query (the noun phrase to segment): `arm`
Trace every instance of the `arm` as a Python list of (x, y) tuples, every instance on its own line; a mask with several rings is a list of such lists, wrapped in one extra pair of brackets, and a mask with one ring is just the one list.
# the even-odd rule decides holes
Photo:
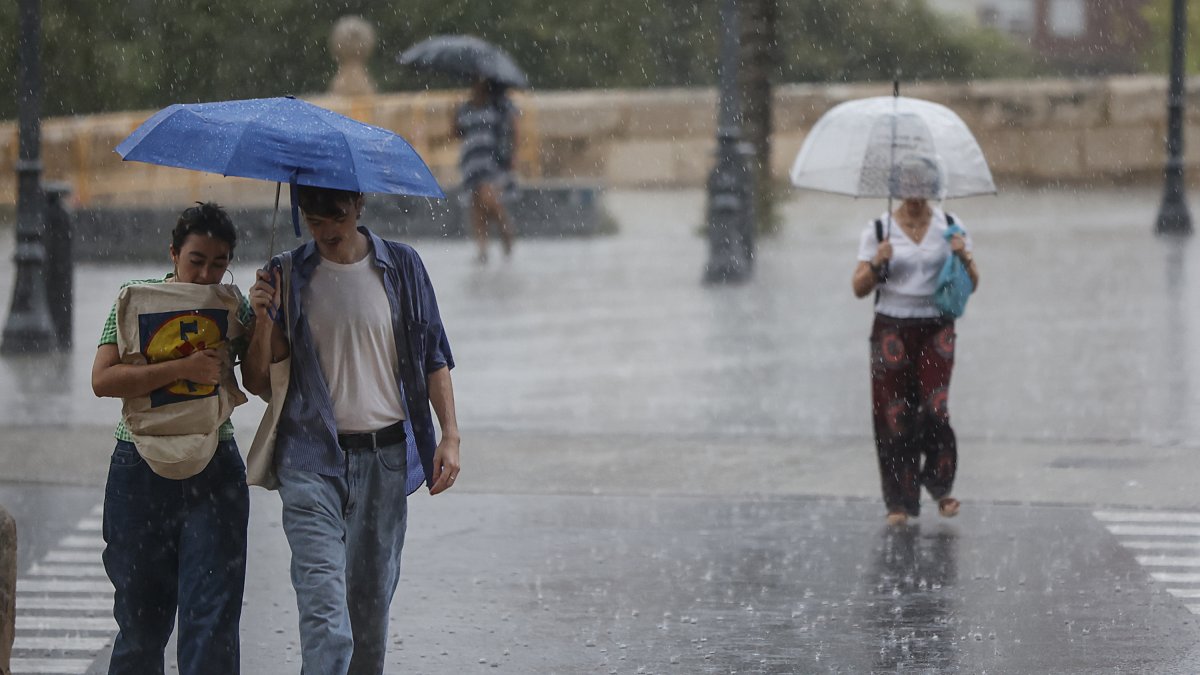
[(436, 495), (451, 487), (460, 469), (459, 455), (460, 439), (456, 418), (450, 367), (444, 367), (428, 374), (427, 381), (430, 402), (438, 419), (441, 429), (441, 437), (435, 452), (433, 483), (430, 489), (430, 495)]
[(954, 255), (958, 256), (963, 263), (974, 289), (978, 289), (979, 283), (979, 276), (977, 267), (971, 252), (967, 250), (965, 240), (961, 235), (957, 235), (951, 238), (951, 248)]
[(281, 280), (280, 272), (277, 268), (274, 272), (274, 285), (270, 284), (268, 273), (260, 269), (257, 273), (258, 278), (249, 295), (249, 300), (255, 315), (255, 324), (246, 353), (241, 364), (243, 385), (248, 392), (267, 399), (271, 393), (270, 364), (279, 362), (289, 355), (290, 349), (283, 331), (276, 321), (271, 320), (268, 313), (268, 306), (280, 307), (280, 296)]
[(187, 380), (198, 384), (217, 385), (220, 380), (225, 350), (211, 349), (196, 352), (184, 358), (152, 364), (138, 365), (121, 363), (117, 344), (100, 344), (95, 358), (92, 371), (92, 384), (95, 395), (99, 397), (132, 398), (143, 396), (180, 380)]

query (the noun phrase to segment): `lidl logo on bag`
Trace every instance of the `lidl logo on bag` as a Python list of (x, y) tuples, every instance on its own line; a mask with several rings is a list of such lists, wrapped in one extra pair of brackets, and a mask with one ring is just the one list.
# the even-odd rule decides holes
[[(198, 309), (194, 310), (138, 314), (141, 351), (148, 363), (157, 363), (186, 357), (198, 351), (224, 346), (228, 328), (228, 315), (226, 311), (215, 309)], [(216, 395), (218, 386), (198, 384), (185, 380), (181, 380), (151, 393), (151, 408)]]

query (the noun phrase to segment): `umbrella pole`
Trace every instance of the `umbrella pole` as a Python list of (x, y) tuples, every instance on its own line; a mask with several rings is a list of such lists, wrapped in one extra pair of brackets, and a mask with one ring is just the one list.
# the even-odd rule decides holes
[(270, 245), (269, 252), (267, 257), (269, 262), (273, 257), (275, 248), (275, 235), (278, 212), (281, 190), (281, 183), (277, 182), (277, 186), (270, 232)]

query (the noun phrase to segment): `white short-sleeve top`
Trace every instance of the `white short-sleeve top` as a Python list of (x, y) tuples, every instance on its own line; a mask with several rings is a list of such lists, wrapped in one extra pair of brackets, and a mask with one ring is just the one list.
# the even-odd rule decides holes
[[(890, 240), (893, 250), (887, 282), (879, 285), (879, 301), (876, 307), (877, 313), (896, 318), (935, 318), (941, 316), (941, 312), (932, 301), (937, 279), (946, 258), (953, 253), (944, 235), (949, 225), (944, 211), (934, 205), (930, 226), (921, 242), (913, 242), (897, 224), (889, 222), (887, 213), (881, 214), (885, 239)], [(871, 262), (878, 249), (875, 222), (871, 221), (862, 232), (858, 254), (858, 261)], [(974, 250), (970, 234), (966, 234), (966, 247), (968, 251)], [(954, 215), (955, 223), (963, 228), (962, 221)]]

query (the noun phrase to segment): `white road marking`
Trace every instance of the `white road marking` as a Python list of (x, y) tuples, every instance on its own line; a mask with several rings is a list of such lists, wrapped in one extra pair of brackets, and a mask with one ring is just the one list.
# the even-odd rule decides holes
[[(1135, 553), (1135, 559), (1147, 572), (1151, 579), (1165, 586), (1168, 593), (1182, 600), (1200, 600), (1200, 512), (1169, 511), (1125, 510), (1097, 510), (1093, 514), (1117, 540), (1121, 546)], [(1200, 614), (1200, 603), (1190, 602), (1184, 605), (1192, 614)], [(1162, 570), (1171, 567), (1171, 572)]]
[(37, 659), (15, 658), (11, 661), (12, 672), (16, 675), (83, 675), (91, 667), (92, 659), (78, 659), (56, 658)]
[(12, 666), (13, 675), (82, 675), (88, 671), (97, 654), (111, 642), (118, 629), (112, 616), (114, 590), (105, 573), (101, 555), (106, 543), (97, 534), (101, 528), (102, 505), (98, 505), (40, 561), (17, 578), (17, 613)]
[(16, 619), (16, 631), (20, 632), (58, 630), (70, 632), (100, 632), (110, 635), (116, 632), (118, 628), (113, 617), (46, 616), (26, 615), (19, 614)]
[(112, 594), (107, 595), (83, 596), (61, 596), (27, 595), (18, 594), (16, 603), (18, 614), (27, 610), (38, 610), (98, 612), (99, 611), (112, 612), (114, 600)]

